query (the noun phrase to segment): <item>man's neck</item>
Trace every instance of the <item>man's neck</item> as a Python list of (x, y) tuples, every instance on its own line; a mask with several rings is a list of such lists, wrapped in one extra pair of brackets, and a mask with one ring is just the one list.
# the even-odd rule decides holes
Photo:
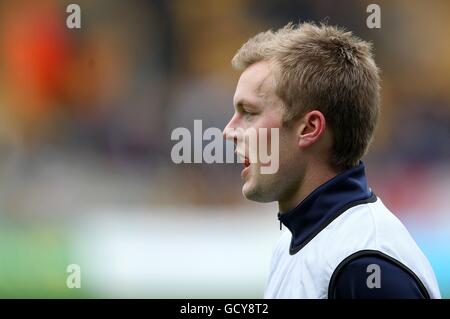
[(303, 182), (299, 187), (296, 192), (285, 200), (281, 200), (278, 202), (279, 208), (279, 213), (284, 213), (294, 208), (301, 202), (312, 192), (321, 185), (336, 176), (338, 173), (326, 165), (319, 166), (311, 167), (306, 170)]

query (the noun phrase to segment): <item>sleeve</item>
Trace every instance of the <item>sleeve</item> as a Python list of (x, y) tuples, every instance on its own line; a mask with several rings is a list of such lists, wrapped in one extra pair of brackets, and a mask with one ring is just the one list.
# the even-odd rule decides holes
[(343, 265), (338, 267), (332, 277), (329, 288), (329, 299), (428, 299), (429, 296), (425, 288), (417, 276), (408, 268), (395, 260), (387, 258), (382, 255), (363, 255), (349, 260)]

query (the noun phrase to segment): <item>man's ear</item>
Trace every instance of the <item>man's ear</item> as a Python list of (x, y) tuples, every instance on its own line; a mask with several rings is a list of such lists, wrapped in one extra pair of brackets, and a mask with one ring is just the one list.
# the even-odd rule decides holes
[(325, 117), (319, 110), (314, 110), (307, 113), (302, 117), (300, 125), (298, 129), (298, 145), (301, 149), (309, 146), (313, 144), (318, 141), (325, 132), (326, 124)]

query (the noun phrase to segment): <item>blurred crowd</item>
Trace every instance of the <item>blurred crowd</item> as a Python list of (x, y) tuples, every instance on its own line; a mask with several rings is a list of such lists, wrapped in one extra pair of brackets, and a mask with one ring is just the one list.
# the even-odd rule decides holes
[[(194, 119), (203, 119), (203, 127), (224, 127), (233, 112), (232, 97), (239, 74), (231, 69), (230, 61), (239, 46), (257, 32), (280, 27), (291, 21), (323, 21), (345, 27), (361, 37), (374, 43), (376, 60), (382, 71), (382, 95), (381, 118), (371, 150), (365, 159), (374, 188), (393, 205), (436, 204), (436, 191), (449, 186), (450, 166), (450, 43), (448, 39), (450, 3), (446, 1), (380, 1), (382, 29), (368, 29), (366, 23), (368, 1), (339, 1), (199, 0), (194, 2), (185, 0), (120, 1), (116, 0), (77, 1), (81, 8), (81, 29), (68, 29), (65, 23), (67, 6), (71, 1), (44, 0), (40, 1), (0, 1), (0, 214), (12, 216), (82, 212), (84, 208), (105, 204), (112, 205), (201, 204), (240, 205), (244, 203), (240, 191), (239, 164), (173, 164), (169, 153), (174, 143), (170, 138), (171, 130), (181, 126), (192, 130)], [(411, 204), (411, 194), (415, 194), (415, 202)]]

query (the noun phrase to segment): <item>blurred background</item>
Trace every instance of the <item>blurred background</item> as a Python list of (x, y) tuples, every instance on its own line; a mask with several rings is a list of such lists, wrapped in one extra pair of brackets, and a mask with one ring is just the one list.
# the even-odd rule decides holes
[[(450, 42), (450, 1), (421, 1), (417, 0), (377, 1), (381, 8), (381, 29), (368, 29), (366, 25), (368, 1), (173, 0), (115, 0), (75, 1), (81, 8), (81, 29), (68, 29), (66, 8), (72, 1), (12, 1), (0, 0), (0, 297), (122, 297), (165, 298), (262, 297), (272, 250), (279, 235), (276, 204), (262, 205), (246, 201), (241, 196), (240, 164), (174, 164), (170, 158), (172, 130), (179, 126), (192, 130), (194, 118), (203, 120), (203, 127), (223, 128), (233, 113), (232, 98), (239, 73), (231, 70), (230, 61), (237, 49), (250, 37), (258, 32), (280, 27), (291, 21), (326, 21), (346, 27), (359, 36), (374, 43), (376, 60), (382, 71), (382, 108), (380, 121), (371, 150), (365, 158), (370, 185), (384, 202), (406, 225), (431, 262), (444, 297), (450, 298)], [(81, 266), (81, 289), (68, 289), (66, 268), (70, 263)]]

